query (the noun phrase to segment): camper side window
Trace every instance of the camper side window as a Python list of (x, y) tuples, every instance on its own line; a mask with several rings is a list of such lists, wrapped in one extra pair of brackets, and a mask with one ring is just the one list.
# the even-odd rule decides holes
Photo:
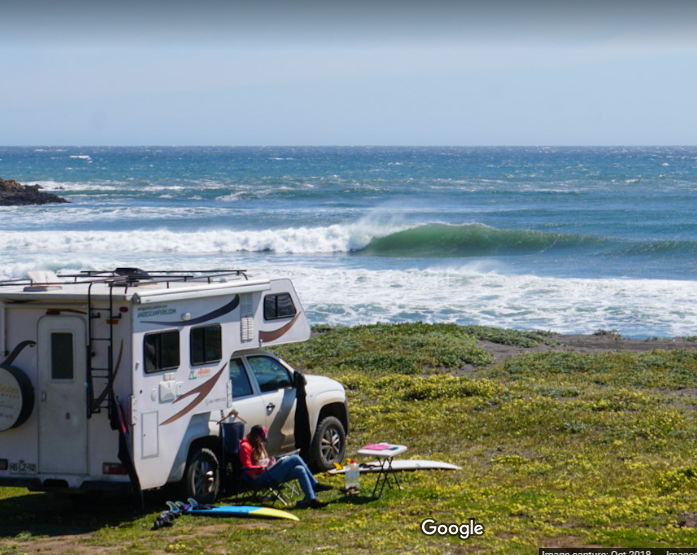
[(73, 360), (73, 333), (51, 333), (51, 379), (61, 379), (72, 380), (74, 375)]
[(219, 362), (222, 358), (222, 337), (220, 325), (203, 326), (191, 329), (190, 340), (191, 365), (199, 365), (214, 362)]
[(264, 299), (264, 320), (273, 320), (295, 316), (297, 312), (296, 308), (294, 305), (291, 295), (287, 293), (275, 295), (267, 295)]
[(144, 350), (145, 372), (150, 373), (177, 368), (180, 366), (179, 330), (170, 330), (172, 331), (159, 332), (146, 334), (144, 338)]

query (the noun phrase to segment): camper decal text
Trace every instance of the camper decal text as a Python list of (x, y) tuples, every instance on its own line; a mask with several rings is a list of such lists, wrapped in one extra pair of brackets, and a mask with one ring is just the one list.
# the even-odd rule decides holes
[(0, 368), (0, 431), (4, 431), (13, 427), (17, 421), (22, 410), (22, 400), (21, 390), (16, 378), (7, 370)]
[(20, 393), (20, 388), (13, 385), (7, 385), (0, 383), (0, 398), (7, 397), (5, 396), (19, 397)]
[(0, 365), (0, 432), (19, 426), (27, 420), (31, 414), (34, 406), (34, 390), (31, 382), (24, 372), (11, 365), (25, 347), (36, 345), (34, 341), (26, 340), (17, 345), (10, 354)]
[(195, 380), (199, 378), (200, 377), (205, 377), (210, 375), (212, 371), (209, 368), (195, 369), (192, 368), (190, 371), (188, 380)]
[(176, 313), (176, 308), (171, 308), (166, 305), (159, 305), (152, 307), (147, 307), (147, 309), (139, 309), (137, 314), (137, 318), (152, 317), (165, 316), (170, 315)]

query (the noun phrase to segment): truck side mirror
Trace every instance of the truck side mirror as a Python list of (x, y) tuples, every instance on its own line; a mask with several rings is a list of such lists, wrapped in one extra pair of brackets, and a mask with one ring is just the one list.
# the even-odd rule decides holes
[(293, 386), (297, 389), (303, 388), (307, 385), (307, 381), (305, 377), (301, 372), (295, 371), (293, 374)]

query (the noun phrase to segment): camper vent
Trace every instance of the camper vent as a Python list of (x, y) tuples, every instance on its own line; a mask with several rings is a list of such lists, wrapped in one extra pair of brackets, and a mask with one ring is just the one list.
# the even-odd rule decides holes
[(254, 319), (250, 317), (246, 317), (241, 319), (241, 340), (244, 342), (253, 340), (253, 333), (254, 329), (253, 322), (254, 324)]
[(50, 284), (39, 284), (35, 285), (31, 285), (23, 287), (23, 291), (29, 292), (40, 291), (47, 291), (53, 289), (61, 289), (63, 286), (55, 284), (48, 285)]
[(250, 294), (242, 294), (241, 297), (240, 307), (241, 321), (241, 341), (245, 342), (253, 340), (254, 325), (252, 295)]

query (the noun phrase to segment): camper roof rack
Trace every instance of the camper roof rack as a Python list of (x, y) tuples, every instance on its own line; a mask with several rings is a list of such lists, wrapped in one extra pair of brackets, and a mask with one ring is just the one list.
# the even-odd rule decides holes
[(210, 283), (223, 280), (229, 277), (248, 279), (246, 270), (236, 269), (188, 270), (144, 270), (133, 267), (120, 267), (113, 270), (83, 270), (77, 273), (55, 275), (51, 272), (28, 272), (29, 277), (4, 280), (0, 281), (0, 287), (19, 286), (59, 286), (74, 283), (91, 283), (100, 282), (112, 285), (136, 286), (141, 282), (150, 283), (188, 282), (187, 281)]
[(190, 270), (145, 270), (133, 267), (120, 267), (113, 270), (83, 270), (76, 274), (62, 274), (57, 277), (72, 279), (78, 282), (85, 282), (97, 280), (102, 280), (108, 282), (136, 284), (141, 281), (154, 282), (206, 281), (210, 282), (231, 276), (247, 279), (246, 270), (234, 269)]

